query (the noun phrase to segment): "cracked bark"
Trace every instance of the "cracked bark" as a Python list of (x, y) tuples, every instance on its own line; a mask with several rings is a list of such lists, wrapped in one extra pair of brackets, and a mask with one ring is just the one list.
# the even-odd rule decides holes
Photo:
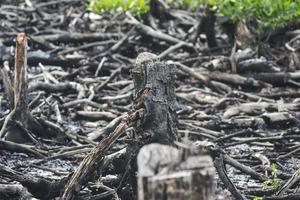
[(172, 144), (177, 138), (177, 118), (175, 112), (178, 106), (176, 100), (174, 87), (176, 66), (159, 61), (157, 55), (145, 52), (139, 55), (136, 60), (136, 65), (132, 72), (134, 84), (135, 92), (136, 97), (144, 88), (149, 88), (149, 92), (144, 101), (144, 106), (145, 110), (144, 115), (140, 122), (136, 127), (137, 134), (145, 138), (147, 143), (152, 143), (156, 142), (159, 143)]

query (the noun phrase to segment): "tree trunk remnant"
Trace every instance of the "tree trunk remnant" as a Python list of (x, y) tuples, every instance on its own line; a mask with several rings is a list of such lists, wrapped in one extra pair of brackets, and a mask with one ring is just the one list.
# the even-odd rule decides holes
[(14, 79), (12, 82), (8, 73), (8, 69), (4, 68), (1, 71), (3, 78), (3, 83), (11, 105), (11, 111), (6, 117), (0, 132), (0, 139), (4, 138), (6, 140), (17, 143), (23, 143), (35, 141), (34, 136), (47, 137), (55, 137), (61, 132), (57, 128), (49, 124), (45, 124), (44, 120), (32, 116), (29, 110), (28, 101), (28, 94), (30, 91), (28, 90), (27, 73), (27, 41), (25, 33), (20, 33), (17, 35), (15, 57)]
[(23, 132), (18, 126), (15, 122), (19, 122), (23, 126), (24, 130), (28, 130), (28, 114), (29, 116), (28, 108), (27, 87), (28, 89), (27, 82), (27, 41), (25, 33), (19, 33), (17, 37), (16, 43), (15, 62), (14, 78), (13, 91), (14, 95), (12, 99), (13, 99), (13, 109), (6, 118), (0, 133), (0, 138), (3, 138), (5, 135), (5, 139), (10, 140), (15, 142), (19, 142), (30, 141), (30, 137)]
[(146, 143), (155, 143), (153, 142), (170, 144), (177, 140), (177, 118), (175, 112), (178, 106), (176, 99), (174, 86), (175, 78), (176, 66), (159, 61), (157, 56), (154, 54), (145, 52), (138, 55), (136, 61), (136, 65), (132, 72), (133, 79), (134, 83), (135, 93), (136, 96), (146, 88), (150, 90), (145, 99), (144, 104), (145, 112), (140, 124), (136, 126), (136, 132), (146, 139)]
[(198, 38), (201, 33), (205, 33), (207, 41), (208, 47), (211, 48), (217, 47), (217, 43), (215, 33), (215, 24), (216, 18), (215, 13), (208, 8), (206, 8), (204, 13), (206, 14), (202, 17), (202, 18), (197, 27), (196, 34), (193, 41), (195, 44)]
[(176, 100), (174, 86), (176, 69), (175, 65), (170, 64), (159, 61), (157, 56), (146, 52), (139, 55), (136, 61), (136, 65), (132, 72), (135, 90), (135, 95), (137, 95), (146, 88), (150, 90), (144, 101), (144, 115), (140, 123), (136, 125), (136, 130), (140, 137), (144, 137), (144, 143), (154, 143), (145, 146), (141, 149), (138, 155), (138, 200), (145, 200), (168, 199), (214, 200), (214, 174), (213, 162), (210, 156), (202, 155), (190, 156), (184, 159), (181, 151), (173, 147), (161, 144), (173, 144), (177, 137), (177, 129), (176, 124), (177, 120), (175, 111), (178, 106)]
[(171, 143), (177, 138), (176, 131), (176, 122), (177, 122), (175, 110), (177, 106), (174, 87), (175, 71), (175, 66), (166, 64), (158, 61), (156, 55), (148, 53), (141, 53), (136, 60), (136, 67), (132, 70), (135, 89), (135, 100), (131, 109), (123, 118), (119, 124), (109, 136), (105, 138), (98, 144), (94, 148), (82, 162), (69, 181), (62, 196), (63, 200), (71, 199), (75, 196), (91, 177), (94, 171), (101, 169), (104, 156), (107, 151), (114, 142), (125, 132), (128, 127), (133, 126), (136, 128), (136, 132), (139, 133), (141, 143), (155, 142), (166, 143)]
[(191, 155), (184, 159), (183, 158), (183, 152), (173, 147), (159, 144), (151, 144), (143, 147), (140, 151), (138, 157), (138, 200), (164, 200), (162, 199), (176, 200), (184, 199), (191, 200), (214, 200), (215, 198), (214, 179), (215, 171), (211, 157), (207, 155)]

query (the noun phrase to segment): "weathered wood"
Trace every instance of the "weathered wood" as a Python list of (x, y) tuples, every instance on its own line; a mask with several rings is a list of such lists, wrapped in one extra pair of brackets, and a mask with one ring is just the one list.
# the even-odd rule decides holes
[(217, 47), (217, 43), (215, 33), (215, 23), (216, 19), (215, 12), (211, 11), (212, 10), (208, 7), (206, 8), (205, 9), (204, 15), (201, 19), (201, 20), (198, 25), (196, 30), (196, 34), (193, 40), (195, 40), (192, 42), (196, 43), (198, 38), (201, 33), (205, 33), (207, 41), (208, 47), (211, 48)]
[(215, 199), (214, 180), (215, 171), (213, 166), (213, 162), (210, 156), (206, 155), (195, 155), (189, 156), (183, 160), (183, 155), (181, 151), (173, 147), (159, 144), (151, 144), (143, 147), (140, 151), (138, 157), (138, 200), (157, 200), (164, 199), (177, 200), (181, 199), (198, 200), (211, 200)]
[[(39, 199), (51, 199), (59, 195), (60, 192), (62, 188), (66, 183), (67, 182), (67, 178), (66, 177), (56, 181), (50, 181), (44, 178), (32, 176), (33, 175), (21, 173), (19, 172), (2, 165), (0, 165), (0, 172), (2, 177), (10, 178), (10, 179), (18, 182), (29, 191), (25, 193), (22, 194), (25, 194), (29, 192), (31, 194), (35, 197)], [(3, 195), (7, 195), (9, 191), (3, 191)], [(1, 193), (0, 195), (0, 199), (11, 199), (9, 198), (1, 198)], [(1, 192), (1, 187), (0, 189), (0, 194)]]
[(63, 200), (69, 200), (74, 198), (74, 197), (80, 190), (91, 178), (91, 176), (95, 170), (100, 170), (102, 166), (104, 157), (107, 152), (110, 148), (113, 143), (125, 132), (127, 128), (133, 125), (137, 120), (142, 109), (143, 102), (149, 91), (150, 90), (146, 89), (140, 92), (139, 98), (137, 98), (132, 107), (123, 118), (120, 123), (109, 136), (105, 138), (94, 147), (90, 153), (86, 156), (72, 176), (69, 181), (64, 190), (62, 197)]
[(16, 43), (15, 60), (14, 77), (13, 84), (8, 75), (7, 69), (2, 69), (2, 74), (4, 78), (5, 76), (4, 82), (5, 86), (11, 105), (11, 111), (6, 117), (0, 132), (0, 138), (4, 138), (6, 140), (18, 143), (23, 143), (30, 142), (35, 140), (32, 133), (37, 136), (44, 137), (48, 137), (57, 136), (60, 131), (59, 131), (48, 123), (48, 124), (43, 123), (43, 120), (33, 117), (29, 111), (28, 100), (28, 95), (27, 68), (27, 41), (25, 33), (19, 33), (17, 37)]
[(226, 119), (230, 118), (237, 115), (241, 113), (249, 115), (261, 114), (266, 111), (273, 112), (280, 110), (296, 111), (299, 110), (300, 104), (298, 103), (284, 103), (280, 104), (276, 103), (258, 102), (260, 103), (244, 103), (237, 106), (232, 106), (226, 109), (223, 116)]
[(144, 104), (145, 112), (141, 124), (136, 127), (138, 134), (141, 134), (149, 139), (148, 142), (171, 143), (177, 139), (177, 131), (176, 126), (177, 122), (176, 113), (177, 105), (174, 87), (176, 67), (172, 65), (159, 61), (157, 56), (153, 54), (144, 52), (139, 55), (136, 60), (136, 65), (132, 72), (135, 91), (135, 95), (138, 95), (144, 88), (148, 88), (149, 92), (145, 99)]
[(7, 184), (0, 184), (0, 199), (4, 199), (17, 200), (21, 199), (24, 200), (29, 200), (33, 199), (32, 193), (31, 195), (22, 185), (18, 184), (11, 184), (13, 185)]
[(18, 121), (24, 126), (24, 130), (28, 128), (28, 114), (29, 116), (28, 108), (27, 87), (28, 89), (27, 82), (27, 41), (25, 33), (19, 33), (17, 37), (16, 44), (15, 60), (14, 81), (13, 87), (14, 95), (13, 99), (14, 103), (13, 109), (6, 118), (1, 130), (0, 135), (2, 139), (5, 135), (5, 139), (10, 140), (16, 142), (21, 142), (30, 141), (30, 137), (17, 127), (14, 122)]
[(270, 87), (271, 87), (271, 85), (267, 83), (260, 81), (250, 77), (246, 77), (236, 74), (230, 74), (219, 72), (215, 71), (217, 72), (213, 72), (208, 75), (210, 79), (228, 84), (230, 84), (238, 86), (255, 88)]

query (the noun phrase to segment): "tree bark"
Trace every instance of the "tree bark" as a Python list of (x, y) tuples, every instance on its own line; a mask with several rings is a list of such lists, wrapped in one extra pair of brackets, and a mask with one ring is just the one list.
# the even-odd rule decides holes
[(27, 82), (27, 41), (25, 33), (19, 33), (17, 37), (16, 44), (15, 61), (14, 80), (13, 89), (14, 93), (13, 100), (13, 109), (6, 118), (0, 133), (0, 138), (4, 137), (8, 140), (21, 143), (23, 142), (30, 141), (30, 137), (24, 133), (25, 132), (19, 129), (15, 122), (19, 122), (23, 125), (25, 130), (28, 129), (28, 114), (29, 116), (28, 108), (27, 87), (28, 89)]
[(151, 144), (143, 147), (140, 151), (138, 157), (138, 200), (161, 200), (165, 199), (174, 200), (186, 199), (193, 200), (215, 200), (215, 192), (214, 179), (215, 171), (213, 166), (213, 162), (211, 157), (207, 155), (191, 155), (184, 159), (183, 158), (183, 152), (173, 147), (159, 144)]
[(135, 95), (137, 96), (143, 89), (148, 88), (149, 92), (145, 99), (144, 104), (145, 112), (140, 124), (136, 126), (137, 133), (146, 138), (148, 144), (154, 142), (170, 144), (177, 139), (177, 118), (175, 112), (178, 106), (176, 100), (174, 87), (176, 66), (159, 61), (157, 56), (153, 54), (144, 52), (140, 54), (137, 58), (135, 67), (132, 71), (133, 81), (134, 81)]

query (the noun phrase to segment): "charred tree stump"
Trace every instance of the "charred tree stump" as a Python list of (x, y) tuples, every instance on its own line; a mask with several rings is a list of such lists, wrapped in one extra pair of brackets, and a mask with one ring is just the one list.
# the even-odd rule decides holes
[(193, 41), (195, 44), (198, 38), (201, 33), (205, 33), (207, 40), (208, 47), (211, 48), (217, 47), (217, 43), (215, 33), (215, 24), (216, 18), (215, 13), (208, 8), (205, 9), (205, 14), (202, 18), (197, 27), (196, 34)]
[[(30, 137), (23, 132), (18, 126), (15, 122), (19, 122), (23, 127), (26, 131), (28, 128), (28, 117), (29, 113), (28, 108), (27, 87), (27, 48), (27, 41), (26, 37), (24, 33), (20, 33), (17, 37), (16, 43), (15, 64), (15, 71), (14, 78), (13, 91), (14, 96), (10, 99), (13, 99), (13, 109), (6, 118), (3, 126), (0, 133), (0, 138), (4, 137), (8, 140), (19, 142), (30, 141)], [(9, 80), (8, 78), (5, 79)]]
[(11, 104), (11, 111), (6, 117), (0, 132), (0, 139), (4, 138), (6, 140), (17, 143), (23, 143), (35, 141), (33, 133), (37, 136), (44, 137), (56, 137), (59, 132), (56, 128), (49, 125), (43, 124), (43, 121), (38, 119), (31, 115), (28, 106), (28, 93), (27, 70), (27, 41), (25, 33), (19, 33), (17, 37), (16, 44), (15, 58), (14, 79), (13, 84), (10, 78), (7, 69), (3, 68), (1, 71), (3, 78), (3, 82), (5, 86), (5, 89)]
[(142, 91), (147, 88), (149, 92), (144, 101), (144, 106), (145, 112), (140, 124), (137, 124), (136, 131), (140, 136), (144, 137), (144, 141), (147, 143), (153, 143), (153, 142), (169, 144), (173, 143), (177, 138), (177, 120), (175, 111), (178, 106), (176, 100), (174, 87), (176, 67), (172, 65), (159, 61), (157, 55), (145, 52), (138, 55), (136, 62), (136, 67), (132, 70), (133, 82), (134, 80), (135, 95), (138, 95)]
[(103, 167), (103, 159), (106, 153), (114, 142), (125, 132), (128, 127), (133, 126), (136, 128), (136, 132), (139, 133), (141, 143), (156, 142), (167, 143), (171, 143), (177, 138), (176, 133), (176, 117), (175, 112), (176, 106), (176, 99), (174, 89), (175, 67), (158, 61), (156, 56), (153, 54), (147, 53), (143, 53), (138, 56), (136, 63), (136, 66), (133, 71), (134, 84), (135, 88), (135, 100), (131, 108), (111, 134), (94, 147), (94, 148), (81, 163), (70, 179), (64, 190), (62, 197), (63, 200), (72, 199), (89, 180), (94, 171), (99, 170)]
[(195, 200), (215, 200), (214, 178), (215, 172), (212, 159), (209, 155), (191, 155), (184, 159), (183, 158), (183, 152), (173, 147), (159, 144), (151, 144), (143, 147), (140, 151), (138, 157), (138, 200), (161, 200), (165, 199), (176, 200), (184, 199)]
[[(214, 185), (213, 181), (214, 175), (214, 169), (211, 157), (206, 155), (192, 156), (183, 159), (183, 155), (181, 151), (173, 147), (160, 144), (151, 144), (143, 147), (138, 154), (138, 199), (141, 200), (177, 199), (214, 200)], [(177, 120), (175, 111), (177, 107), (174, 86), (176, 67), (172, 65), (159, 61), (156, 55), (149, 53), (141, 53), (136, 60), (136, 65), (132, 72), (136, 96), (143, 90), (148, 89), (149, 91), (144, 100), (144, 116), (136, 126), (137, 135), (143, 137), (145, 143), (157, 143), (172, 144), (177, 138), (177, 129), (176, 124)]]

